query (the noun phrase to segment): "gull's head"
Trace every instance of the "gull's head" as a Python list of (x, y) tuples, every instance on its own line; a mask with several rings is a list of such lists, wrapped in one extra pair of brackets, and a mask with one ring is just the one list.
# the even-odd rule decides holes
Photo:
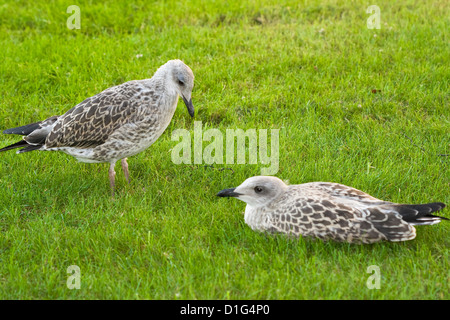
[(256, 176), (247, 179), (240, 185), (237, 188), (225, 189), (219, 192), (216, 196), (225, 197), (235, 197), (253, 207), (260, 207), (266, 205), (280, 196), (287, 190), (288, 186), (279, 178), (270, 176)]
[(164, 65), (168, 68), (169, 76), (169, 80), (175, 90), (182, 98), (186, 106), (191, 117), (195, 116), (194, 115), (194, 108), (192, 102), (191, 96), (194, 85), (194, 75), (190, 67), (180, 60), (170, 60)]

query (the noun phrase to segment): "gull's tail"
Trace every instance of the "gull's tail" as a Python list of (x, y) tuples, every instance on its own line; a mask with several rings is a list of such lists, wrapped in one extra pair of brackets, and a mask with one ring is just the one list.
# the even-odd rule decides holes
[(45, 140), (53, 125), (59, 117), (57, 116), (53, 116), (43, 121), (34, 123), (18, 127), (7, 129), (2, 132), (5, 134), (12, 134), (21, 135), (25, 137), (20, 141), (0, 149), (0, 152), (6, 151), (17, 148), (23, 148), (17, 151), (17, 153), (21, 153), (40, 149), (45, 144)]

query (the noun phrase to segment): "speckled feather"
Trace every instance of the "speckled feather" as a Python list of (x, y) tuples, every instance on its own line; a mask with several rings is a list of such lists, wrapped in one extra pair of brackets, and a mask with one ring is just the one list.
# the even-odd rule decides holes
[(162, 134), (169, 122), (176, 106), (177, 98), (170, 102), (171, 107), (167, 110), (168, 116), (163, 115), (166, 110), (161, 108), (161, 100), (163, 96), (161, 90), (162, 84), (152, 83), (146, 80), (132, 81), (110, 88), (82, 102), (58, 118), (46, 140), (44, 150), (61, 150), (73, 155), (81, 161), (105, 162), (130, 156), (142, 151), (139, 145), (143, 144), (144, 148), (149, 146)]
[(156, 85), (152, 90), (145, 85), (147, 81), (132, 81), (108, 89), (96, 95), (85, 100), (59, 117), (47, 138), (46, 145), (47, 148), (63, 147), (94, 147), (103, 144), (109, 137), (114, 132), (126, 123), (136, 123), (143, 120), (146, 114), (150, 117), (159, 111), (157, 107), (161, 96), (157, 92), (161, 89)]

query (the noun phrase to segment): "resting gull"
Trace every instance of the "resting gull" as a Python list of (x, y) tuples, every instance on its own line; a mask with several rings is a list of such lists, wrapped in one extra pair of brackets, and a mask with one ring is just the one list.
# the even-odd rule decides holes
[(236, 188), (222, 190), (217, 195), (221, 197), (235, 197), (247, 203), (245, 211), (245, 222), (254, 230), (272, 233), (282, 233), (297, 236), (313, 237), (325, 240), (354, 243), (373, 243), (384, 240), (391, 241), (404, 241), (414, 239), (416, 235), (415, 225), (432, 225), (448, 219), (430, 214), (445, 207), (444, 203), (434, 203), (414, 205), (400, 204), (380, 200), (361, 191), (338, 183), (320, 182), (314, 182), (297, 185), (287, 185), (281, 180), (275, 177), (263, 176), (250, 177)]
[(110, 185), (114, 196), (115, 180), (115, 163), (120, 159), (127, 182), (129, 182), (129, 175), (127, 157), (133, 156), (149, 147), (158, 139), (168, 126), (176, 109), (179, 96), (181, 96), (191, 117), (195, 116), (191, 96), (194, 83), (194, 76), (192, 70), (180, 60), (170, 60), (159, 68), (151, 79), (130, 81), (107, 89), (89, 98), (78, 104), (61, 116), (54, 116), (42, 121), (6, 130), (2, 133), (24, 135), (23, 140), (2, 149), (0, 151), (21, 148), (17, 153), (21, 153), (36, 150), (57, 150), (67, 153), (82, 162), (97, 163), (110, 162), (109, 173)]

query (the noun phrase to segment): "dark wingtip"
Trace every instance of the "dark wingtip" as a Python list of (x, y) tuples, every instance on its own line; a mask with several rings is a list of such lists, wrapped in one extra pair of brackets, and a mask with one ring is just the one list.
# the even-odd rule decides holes
[(24, 140), (22, 140), (18, 142), (5, 147), (0, 149), (0, 152), (2, 152), (17, 148), (25, 147), (28, 146), (27, 142)]
[(425, 206), (429, 206), (432, 211), (430, 212), (433, 212), (441, 210), (447, 206), (444, 203), (440, 202), (433, 202), (435, 203), (430, 203), (423, 205)]
[(35, 122), (37, 123), (33, 123), (18, 127), (12, 128), (7, 129), (3, 131), (3, 134), (10, 134), (27, 135), (29, 134), (38, 128), (41, 122)]
[(450, 219), (440, 216), (432, 214), (441, 210), (447, 206), (443, 203), (439, 202), (432, 202), (434, 203), (418, 204), (410, 205), (406, 204), (400, 205), (395, 206), (396, 211), (401, 215), (403, 220), (411, 224), (416, 225), (424, 225), (437, 223), (441, 220), (450, 220)]

